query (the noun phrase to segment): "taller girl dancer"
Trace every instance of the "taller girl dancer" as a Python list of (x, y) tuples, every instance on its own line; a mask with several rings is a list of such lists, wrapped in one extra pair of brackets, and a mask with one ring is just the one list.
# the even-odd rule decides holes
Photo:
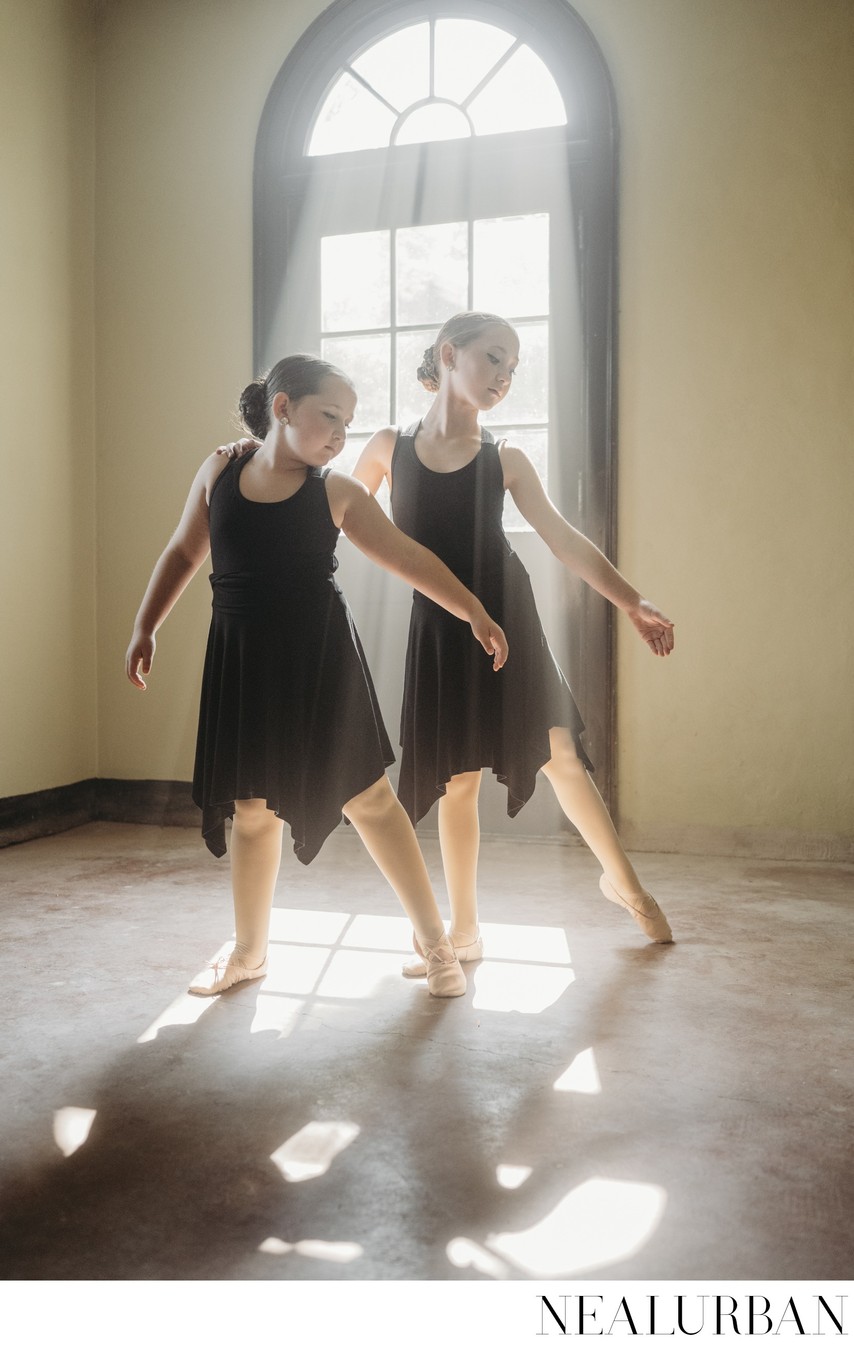
[[(377, 432), (365, 447), (353, 473), (375, 493), (385, 478), (390, 483), (393, 518), (399, 528), (438, 555), (505, 628), (512, 653), (499, 680), (487, 677), (466, 627), (422, 594), (413, 596), (401, 726), (402, 757), (398, 794), (413, 823), (418, 821), (438, 798), (440, 843), (451, 909), (451, 938), (461, 961), (481, 958), (476, 879), (479, 843), (478, 794), (483, 767), (490, 768), (508, 789), (508, 814), (515, 815), (533, 793), (537, 770), (543, 770), (562, 809), (603, 866), (600, 888), (605, 897), (627, 909), (649, 940), (670, 943), (671, 929), (656, 900), (644, 889), (621, 844), (604, 803), (588, 772), (590, 763), (581, 744), (582, 720), (569, 688), (545, 640), (527, 574), (501, 528), (504, 493), (509, 490), (520, 511), (560, 561), (623, 611), (655, 655), (667, 656), (673, 648), (673, 623), (631, 586), (592, 542), (570, 525), (550, 501), (533, 466), (522, 450), (504, 441), (498, 444), (478, 422), (478, 413), (493, 409), (508, 394), (519, 355), (519, 338), (509, 322), (494, 314), (464, 313), (450, 318), (426, 352), (417, 377), (436, 397), (422, 420), (404, 432), (393, 426)], [(426, 965), (420, 958), (403, 969), (410, 976), (423, 976)]]
[(239, 404), (245, 426), (263, 442), (236, 463), (211, 454), (196, 474), (179, 526), (155, 567), (139, 611), (126, 659), (127, 676), (141, 690), (155, 652), (155, 633), (211, 549), (213, 610), (205, 664), (193, 786), (207, 845), (217, 856), (225, 853), (225, 819), (233, 816), (231, 843), (236, 939), (234, 949), (192, 981), (190, 992), (209, 996), (265, 974), (270, 910), (281, 855), (283, 820), (288, 820), (299, 860), (309, 863), (343, 815), (352, 822), (412, 921), (432, 995), (455, 996), (465, 992), (466, 979), (445, 932), (414, 831), (384, 773), (393, 756), (349, 608), (333, 578), (336, 542), (341, 530), (367, 555), (452, 610), (500, 668), (507, 654), (505, 637), (477, 600), (434, 556), (395, 529), (362, 485), (328, 467), (343, 446), (357, 400), (352, 384), (339, 370), (312, 356), (292, 356), (245, 389)]

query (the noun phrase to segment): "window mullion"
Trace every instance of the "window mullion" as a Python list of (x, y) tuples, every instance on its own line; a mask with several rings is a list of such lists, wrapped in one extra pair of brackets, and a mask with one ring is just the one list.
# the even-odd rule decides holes
[(391, 111), (395, 116), (399, 118), (401, 110), (397, 108), (386, 99), (362, 76), (351, 66), (346, 66), (345, 71), (352, 78), (359, 83), (362, 87)]
[(486, 74), (469, 95), (460, 103), (460, 107), (466, 112), (469, 105), (483, 90), (517, 51), (524, 45), (520, 39), (517, 40)]
[(392, 228), (390, 232), (389, 264), (390, 268), (390, 349), (389, 392), (390, 424), (397, 424), (397, 380), (396, 376), (397, 364), (397, 269), (396, 261), (397, 251), (397, 229)]

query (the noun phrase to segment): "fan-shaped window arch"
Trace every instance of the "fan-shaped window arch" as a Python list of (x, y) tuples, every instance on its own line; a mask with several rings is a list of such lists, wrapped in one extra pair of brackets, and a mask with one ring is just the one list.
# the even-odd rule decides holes
[(567, 110), (556, 82), (544, 60), (519, 38), (494, 25), (475, 20), (440, 18), (416, 23), (378, 40), (343, 68), (325, 98), (311, 130), (307, 153), (312, 156), (387, 146), (501, 133), (567, 124)]
[[(616, 123), (609, 77), (593, 36), (564, 0), (457, 0), (451, 15), (442, 0), (335, 0), (307, 30), (286, 61), (270, 93), (259, 130), (255, 166), (255, 353), (257, 367), (269, 365), (286, 349), (321, 349), (353, 374), (361, 396), (351, 454), (377, 425), (410, 420), (429, 402), (413, 379), (420, 354), (444, 319), (457, 309), (479, 307), (502, 313), (518, 325), (523, 344), (518, 383), (492, 427), (496, 435), (509, 434), (529, 451), (563, 512), (609, 553), (614, 545)], [(611, 616), (600, 597), (586, 591), (573, 605), (574, 646), (560, 651), (584, 707), (600, 788), (608, 791), (613, 730)], [(529, 570), (543, 564), (524, 554)]]

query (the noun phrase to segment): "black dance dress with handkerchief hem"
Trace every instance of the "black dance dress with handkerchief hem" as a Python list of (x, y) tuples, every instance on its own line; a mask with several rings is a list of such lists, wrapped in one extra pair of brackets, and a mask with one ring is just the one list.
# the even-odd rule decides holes
[(489, 431), (483, 429), (481, 449), (465, 467), (447, 473), (427, 469), (415, 451), (419, 423), (398, 435), (392, 459), (392, 512), (396, 526), (436, 554), (481, 601), (489, 615), (503, 627), (509, 643), (509, 658), (498, 673), (467, 625), (419, 593), (414, 592), (407, 651), (400, 738), (402, 750), (398, 795), (413, 822), (417, 822), (444, 793), (451, 776), (488, 767), (507, 788), (507, 813), (514, 817), (534, 792), (537, 771), (551, 758), (549, 728), (566, 727), (572, 734), (579, 758), (591, 772), (592, 765), (581, 743), (583, 721), (566, 680), (549, 647), (540, 622), (528, 573), (511, 547), (501, 525), (505, 491), (498, 447)]
[(225, 821), (234, 815), (235, 800), (258, 798), (289, 824), (296, 856), (307, 865), (342, 819), (342, 805), (377, 781), (394, 758), (364, 654), (347, 602), (333, 577), (337, 564), (335, 549), (340, 531), (331, 519), (324, 472), (311, 469), (299, 490), (285, 501), (251, 502), (240, 493), (240, 476), (251, 454), (228, 464), (212, 488), (210, 507), (212, 617), (205, 658), (192, 796), (203, 812), (202, 831), (208, 848), (218, 857), (226, 852)]

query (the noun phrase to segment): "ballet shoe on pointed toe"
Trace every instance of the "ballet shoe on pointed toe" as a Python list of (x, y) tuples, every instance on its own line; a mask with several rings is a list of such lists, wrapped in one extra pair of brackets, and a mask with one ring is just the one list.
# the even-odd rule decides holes
[(213, 996), (223, 992), (239, 983), (264, 978), (268, 971), (268, 961), (266, 957), (258, 966), (249, 967), (232, 954), (218, 958), (197, 975), (189, 985), (188, 992), (198, 996)]
[(429, 994), (436, 997), (454, 997), (462, 995), (467, 991), (467, 984), (464, 972), (448, 936), (444, 934), (436, 944), (421, 946), (416, 937), (413, 943), (417, 952), (424, 962)]
[(606, 876), (602, 875), (599, 881), (600, 890), (606, 898), (624, 908), (631, 914), (640, 928), (650, 941), (664, 944), (673, 942), (670, 926), (663, 912), (653, 896), (644, 891), (642, 895), (625, 898), (615, 889)]
[[(478, 961), (483, 958), (483, 943), (479, 930), (473, 942), (460, 946), (454, 944), (453, 948), (457, 958), (461, 964)], [(415, 979), (425, 977), (427, 973), (427, 966), (423, 957), (417, 952), (416, 958), (403, 965), (402, 972), (404, 977)], [(413, 936), (413, 946), (416, 952), (420, 951), (417, 938)]]

